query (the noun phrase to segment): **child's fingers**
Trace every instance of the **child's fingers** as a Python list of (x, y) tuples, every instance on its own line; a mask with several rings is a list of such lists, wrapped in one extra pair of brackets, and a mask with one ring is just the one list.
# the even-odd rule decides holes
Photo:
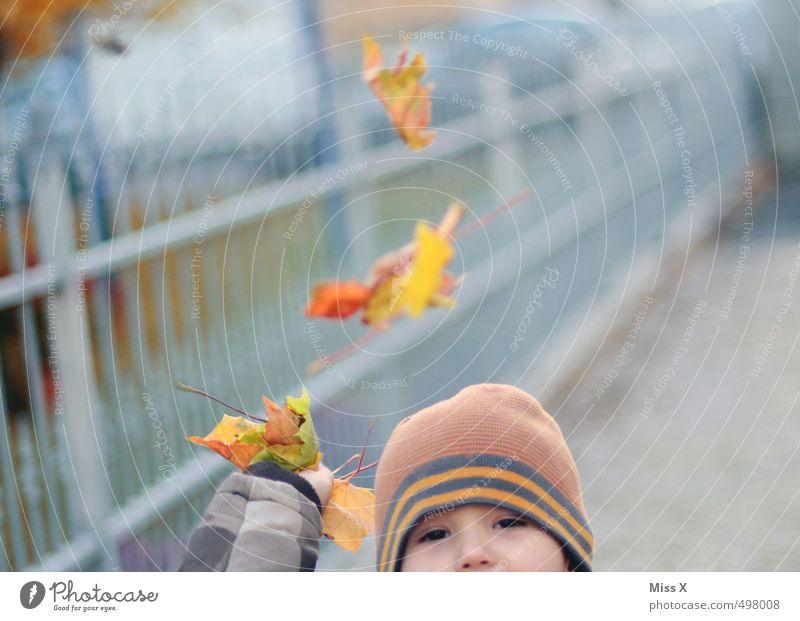
[(323, 509), (327, 506), (331, 496), (333, 484), (333, 475), (328, 467), (321, 463), (314, 469), (310, 469), (299, 472), (299, 475), (307, 480), (315, 490), (320, 499), (321, 505)]

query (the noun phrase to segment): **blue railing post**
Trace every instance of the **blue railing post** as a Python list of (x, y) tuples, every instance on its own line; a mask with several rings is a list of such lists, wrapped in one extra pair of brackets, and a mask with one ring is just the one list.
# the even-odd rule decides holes
[(47, 265), (48, 285), (45, 301), (45, 329), (50, 350), (47, 357), (55, 363), (55, 420), (56, 443), (63, 441), (72, 471), (62, 472), (67, 493), (76, 494), (80, 500), (78, 504), (82, 530), (95, 533), (100, 551), (100, 565), (105, 569), (117, 568), (117, 543), (105, 533), (105, 523), (113, 510), (112, 493), (106, 471), (101, 440), (104, 421), (100, 412), (88, 318), (80, 309), (75, 246), (76, 225), (73, 205), (68, 200), (63, 166), (56, 157), (42, 162), (34, 178), (31, 208), (36, 230), (39, 265)]
[[(316, 0), (306, 0), (298, 3), (304, 25), (303, 32), (306, 38), (310, 52), (315, 52), (311, 57), (315, 67), (318, 87), (315, 89), (320, 120), (315, 125), (316, 133), (313, 147), (315, 151), (314, 164), (319, 167), (342, 162), (341, 150), (338, 145), (339, 138), (336, 121), (336, 98), (327, 51), (323, 47), (324, 38), (319, 25), (319, 17)], [(344, 213), (339, 213), (345, 203), (345, 192), (334, 186), (325, 196), (325, 206), (327, 217), (331, 219), (327, 232), (333, 250), (337, 259), (342, 259), (350, 239), (350, 233), (347, 226), (348, 221)]]

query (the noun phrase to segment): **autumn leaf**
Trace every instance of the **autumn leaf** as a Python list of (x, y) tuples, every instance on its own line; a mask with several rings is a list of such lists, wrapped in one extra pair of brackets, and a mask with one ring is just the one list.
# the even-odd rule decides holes
[(291, 411), (298, 426), (296, 436), (300, 442), (289, 447), (278, 446), (272, 447), (281, 459), (288, 461), (292, 465), (292, 469), (300, 469), (314, 467), (320, 462), (322, 456), (319, 450), (319, 443), (310, 413), (310, 398), (307, 391), (303, 386), (301, 397), (286, 396), (286, 407)]
[[(312, 375), (365, 347), (400, 314), (399, 309), (404, 308), (407, 314), (415, 315), (424, 299), (428, 299), (427, 307), (453, 307), (454, 301), (449, 297), (463, 278), (444, 271), (439, 272), (441, 279), (439, 289), (435, 290), (436, 270), (429, 270), (431, 259), (415, 260), (420, 247), (416, 240), (382, 255), (371, 267), (363, 286), (369, 288), (371, 293), (364, 304), (363, 322), (373, 327), (344, 347), (332, 353), (316, 359), (307, 367), (307, 372)], [(508, 213), (513, 206), (531, 195), (531, 191), (521, 191), (494, 209), (465, 226), (459, 227), (464, 208), (458, 203), (452, 205), (438, 226), (436, 234), (444, 239), (459, 239), (481, 229), (504, 213)], [(437, 244), (434, 239), (428, 250), (422, 254), (433, 258), (432, 262), (442, 262), (437, 257)], [(415, 268), (420, 271), (415, 279), (410, 277)], [(313, 299), (306, 311), (307, 315), (314, 303)], [(411, 282), (411, 291), (403, 293)], [(333, 318), (344, 318), (333, 313)]]
[(322, 515), (323, 527), (323, 535), (327, 536), (338, 546), (352, 551), (357, 552), (366, 536), (374, 530), (375, 510), (375, 496), (371, 490), (353, 485), (349, 480), (334, 479), (331, 497)]
[[(427, 307), (452, 306), (453, 302), (448, 296), (455, 288), (456, 278), (451, 274), (444, 272), (444, 268), (454, 255), (450, 239), (464, 211), (463, 205), (453, 203), (438, 227), (431, 227), (423, 222), (418, 223), (414, 242), (381, 257), (370, 269), (371, 285), (354, 281), (346, 283), (324, 283), (315, 287), (309, 304), (305, 311), (308, 316), (344, 319), (363, 309), (362, 322), (384, 330), (392, 319), (404, 313), (414, 317), (419, 317)], [(350, 306), (330, 300), (346, 289), (358, 290), (358, 295), (349, 297)], [(345, 307), (346, 315), (340, 312)]]
[(309, 451), (304, 451), (302, 445), (293, 445), (289, 446), (281, 445), (264, 445), (260, 451), (251, 460), (250, 465), (264, 461), (270, 461), (280, 466), (285, 469), (295, 472), (303, 469), (316, 467), (316, 465), (320, 463), (322, 456), (318, 451), (312, 453)]
[[(244, 471), (248, 466), (263, 461), (271, 461), (286, 469), (293, 471), (316, 466), (321, 460), (322, 456), (310, 412), (310, 398), (304, 386), (300, 397), (287, 396), (283, 407), (262, 396), (267, 418), (252, 422), (242, 417), (234, 417), (224, 414), (223, 419), (210, 434), (203, 438), (196, 436), (186, 436), (190, 441), (209, 447)], [(205, 392), (178, 383), (179, 388), (218, 400)], [(251, 418), (256, 417), (241, 411), (239, 412)]]
[(388, 325), (388, 320), (394, 315), (397, 308), (397, 301), (400, 297), (401, 289), (404, 277), (400, 276), (388, 276), (376, 284), (373, 295), (366, 302), (362, 319), (363, 323), (371, 325), (379, 329), (385, 329)]
[(357, 312), (373, 292), (370, 288), (355, 280), (342, 283), (337, 282), (317, 284), (312, 295), (312, 301), (309, 305), (307, 314), (311, 316), (335, 318), (346, 318)]
[(230, 461), (241, 470), (245, 470), (255, 456), (261, 451), (262, 447), (249, 441), (242, 440), (242, 436), (258, 432), (259, 425), (246, 420), (241, 417), (234, 417), (224, 414), (222, 420), (204, 439), (197, 436), (187, 436), (188, 440), (197, 444), (205, 445)]
[[(284, 405), (280, 406), (266, 397), (261, 397), (268, 418), (255, 421), (224, 414), (221, 422), (206, 437), (186, 436), (190, 441), (210, 448), (244, 471), (251, 465), (263, 461), (270, 461), (294, 472), (317, 468), (322, 456), (310, 413), (310, 397), (304, 386), (300, 397), (286, 396)], [(322, 515), (324, 535), (328, 537), (338, 546), (356, 552), (367, 535), (374, 530), (375, 498), (371, 490), (353, 485), (350, 481), (357, 474), (375, 466), (377, 462), (363, 465), (366, 448), (339, 467), (337, 471), (358, 457), (358, 465), (354, 471), (342, 479), (334, 479), (331, 497)], [(201, 390), (178, 382), (176, 388), (205, 396), (232, 408), (233, 407)], [(247, 417), (257, 418), (247, 412), (236, 410)]]
[(255, 430), (246, 435), (244, 440), (259, 445), (262, 449), (251, 459), (251, 464), (263, 461), (271, 461), (286, 469), (294, 471), (316, 466), (321, 460), (318, 441), (310, 413), (310, 398), (304, 386), (300, 397), (286, 396), (286, 406), (280, 407), (265, 397), (261, 397), (267, 411), (267, 422), (263, 430)]
[(286, 399), (287, 406), (297, 415), (304, 417), (309, 416), (310, 410), (310, 398), (305, 387), (304, 386), (300, 397), (287, 396)]
[(427, 68), (423, 54), (417, 51), (409, 65), (405, 66), (408, 53), (406, 48), (399, 56), (395, 68), (384, 68), (381, 49), (378, 43), (366, 33), (363, 40), (364, 53), (363, 78), (377, 98), (383, 103), (391, 121), (401, 137), (411, 149), (420, 149), (430, 144), (434, 136), (434, 132), (426, 128), (431, 124), (431, 92), (433, 85), (429, 83), (422, 86), (420, 82)]
[(261, 397), (267, 412), (267, 422), (261, 437), (268, 445), (297, 445), (303, 443), (298, 434), (301, 422), (288, 406), (281, 407), (276, 404), (265, 397)]
[[(431, 305), (435, 295), (441, 290), (444, 283), (444, 278), (442, 271), (453, 256), (453, 250), (449, 240), (443, 237), (421, 221), (417, 226), (417, 254), (401, 289), (397, 305), (413, 317), (419, 317), (424, 309)], [(437, 299), (435, 304), (440, 306), (444, 304), (452, 305), (452, 300), (445, 302)]]
[(443, 269), (449, 262), (453, 254), (453, 250), (448, 239), (440, 235), (424, 223), (418, 223), (416, 232), (417, 250), (414, 260), (408, 273), (403, 279), (396, 304), (400, 310), (406, 310), (408, 314), (415, 317), (419, 316), (430, 303), (436, 293), (440, 291), (444, 280), (442, 273)]

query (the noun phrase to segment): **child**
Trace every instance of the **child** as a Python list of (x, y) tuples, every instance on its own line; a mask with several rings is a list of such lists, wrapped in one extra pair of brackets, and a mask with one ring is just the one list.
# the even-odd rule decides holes
[[(557, 424), (530, 395), (512, 385), (482, 384), (464, 388), (456, 396), (428, 407), (400, 422), (388, 441), (376, 473), (376, 511), (377, 569), (381, 571), (488, 570), (548, 571), (591, 571), (593, 540), (585, 515), (576, 465)], [(192, 533), (181, 571), (314, 570), (321, 531), (320, 513), (330, 495), (332, 476), (325, 467), (295, 475), (267, 462), (250, 467), (247, 474), (234, 473), (225, 481), (204, 515), (204, 522)]]

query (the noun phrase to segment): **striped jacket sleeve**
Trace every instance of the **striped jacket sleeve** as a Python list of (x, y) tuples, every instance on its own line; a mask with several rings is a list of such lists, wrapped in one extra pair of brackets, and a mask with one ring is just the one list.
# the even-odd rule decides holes
[(179, 571), (314, 571), (316, 564), (322, 527), (319, 498), (308, 481), (269, 462), (262, 462), (251, 467), (244, 473), (235, 472), (225, 479), (206, 510), (200, 523), (191, 534)]

